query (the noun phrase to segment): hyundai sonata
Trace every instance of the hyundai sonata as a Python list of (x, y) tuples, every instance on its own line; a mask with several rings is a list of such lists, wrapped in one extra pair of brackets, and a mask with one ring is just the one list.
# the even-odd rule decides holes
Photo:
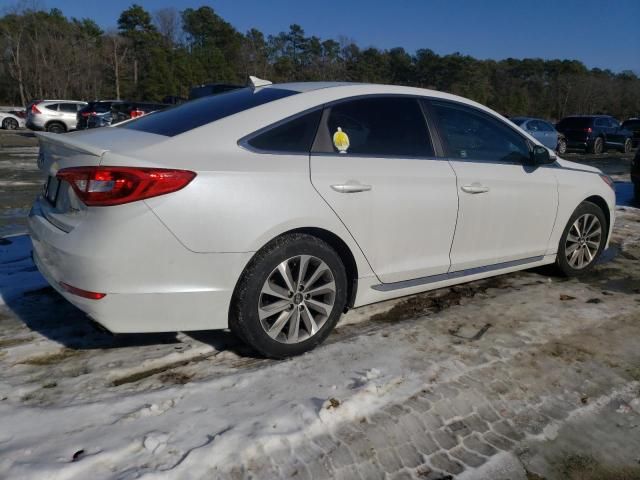
[(615, 198), (610, 179), (594, 168), (562, 160), (529, 135), (487, 107), (457, 96), (418, 88), (348, 83), (296, 83), (275, 85), (254, 79), (250, 87), (204, 98), (112, 127), (64, 135), (40, 134), (39, 165), (47, 181), (29, 216), (35, 262), (46, 279), (67, 299), (113, 333), (230, 329), (265, 356), (282, 357), (303, 353), (323, 341), (346, 309), (554, 262), (565, 275), (577, 275), (590, 270), (605, 247), (612, 229)]

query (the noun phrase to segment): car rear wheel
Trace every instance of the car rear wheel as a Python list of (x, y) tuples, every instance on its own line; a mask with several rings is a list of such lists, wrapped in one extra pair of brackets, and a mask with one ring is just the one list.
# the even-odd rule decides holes
[(11, 118), (5, 118), (2, 124), (2, 128), (9, 130), (13, 130), (18, 129), (19, 126), (17, 121), (15, 119)]
[(48, 132), (53, 133), (57, 133), (57, 134), (66, 132), (66, 129), (64, 125), (58, 122), (52, 122), (47, 125), (46, 130)]
[(632, 143), (631, 139), (626, 139), (623, 147), (622, 152), (626, 154), (631, 152), (632, 147)]
[(582, 202), (574, 212), (570, 218), (561, 237), (557, 255), (556, 264), (560, 271), (567, 276), (579, 276), (592, 269), (603, 250), (606, 242), (607, 234), (606, 220), (603, 212), (600, 207), (590, 202)]
[(567, 145), (566, 140), (562, 139), (559, 139), (558, 142), (557, 147), (556, 149), (558, 154), (562, 155), (566, 153), (567, 147)]
[(257, 253), (245, 270), (235, 290), (230, 311), (229, 324), (232, 332), (266, 357), (283, 358), (301, 354), (314, 348), (325, 339), (338, 321), (346, 304), (347, 280), (345, 268), (338, 254), (324, 241), (307, 234), (291, 234), (277, 238)]
[(596, 154), (600, 154), (603, 152), (604, 146), (603, 138), (599, 137), (597, 138), (596, 138), (591, 148), (591, 153)]

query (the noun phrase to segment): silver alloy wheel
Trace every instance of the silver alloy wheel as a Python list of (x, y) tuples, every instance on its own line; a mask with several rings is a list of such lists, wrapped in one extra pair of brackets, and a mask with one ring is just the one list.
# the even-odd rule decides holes
[(568, 262), (571, 267), (578, 270), (585, 268), (592, 263), (600, 247), (602, 239), (602, 226), (598, 217), (592, 214), (583, 214), (575, 220), (568, 233), (565, 245), (565, 254)]
[(283, 261), (270, 273), (261, 290), (258, 301), (258, 315), (263, 329), (273, 339), (282, 343), (297, 343), (307, 340), (318, 332), (328, 319), (333, 309), (336, 297), (336, 286), (334, 277), (328, 265), (319, 258), (308, 255), (299, 255)]

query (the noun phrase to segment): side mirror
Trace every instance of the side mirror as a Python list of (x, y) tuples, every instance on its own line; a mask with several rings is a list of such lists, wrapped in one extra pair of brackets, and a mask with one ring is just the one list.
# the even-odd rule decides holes
[(543, 165), (550, 164), (556, 161), (556, 156), (554, 155), (552, 156), (547, 148), (539, 145), (534, 145), (534, 146), (531, 152), (531, 165)]

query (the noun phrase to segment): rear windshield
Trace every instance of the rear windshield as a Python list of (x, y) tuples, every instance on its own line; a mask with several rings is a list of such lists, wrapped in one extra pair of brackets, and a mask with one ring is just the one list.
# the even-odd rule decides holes
[(563, 119), (558, 123), (558, 127), (564, 129), (580, 129), (588, 127), (591, 125), (593, 119), (588, 117), (568, 117)]
[(277, 88), (264, 88), (255, 90), (248, 88), (233, 91), (217, 95), (200, 98), (169, 109), (136, 119), (119, 127), (168, 136), (174, 136), (220, 119), (263, 104), (293, 95), (299, 92)]

